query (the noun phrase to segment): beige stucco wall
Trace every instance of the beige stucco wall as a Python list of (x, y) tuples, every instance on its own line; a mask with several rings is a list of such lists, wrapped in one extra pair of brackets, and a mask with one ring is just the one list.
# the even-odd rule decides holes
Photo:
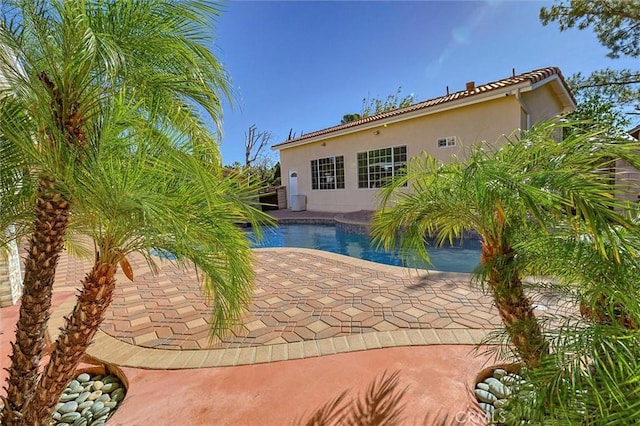
[(529, 113), (530, 115), (530, 124), (534, 126), (564, 111), (560, 101), (553, 91), (551, 84), (547, 84), (532, 91), (521, 93), (522, 103)]
[[(425, 151), (446, 163), (453, 155), (464, 157), (466, 148), (475, 143), (482, 142), (498, 147), (505, 142), (504, 135), (513, 135), (522, 125), (522, 107), (516, 96), (510, 94), (483, 102), (451, 109), (404, 121), (378, 126), (346, 135), (338, 136), (281, 150), (280, 155), (283, 185), (288, 185), (288, 176), (291, 171), (296, 171), (298, 175), (298, 194), (307, 196), (306, 210), (341, 212), (363, 210), (373, 210), (377, 208), (377, 189), (358, 189), (357, 170), (357, 153), (375, 149), (406, 145), (408, 158), (414, 157)], [(327, 190), (311, 190), (310, 160), (335, 156), (344, 155), (345, 169), (345, 189)], [(549, 118), (560, 112), (561, 107), (559, 103), (549, 102), (551, 92), (539, 90), (542, 93), (532, 93), (527, 98), (527, 108), (533, 119), (538, 120), (542, 117)], [(458, 144), (454, 147), (437, 148), (437, 139), (456, 135)]]

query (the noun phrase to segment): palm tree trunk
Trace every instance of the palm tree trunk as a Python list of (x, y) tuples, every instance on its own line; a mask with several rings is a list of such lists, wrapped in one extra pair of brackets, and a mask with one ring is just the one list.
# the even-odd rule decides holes
[(51, 419), (51, 415), (60, 396), (73, 376), (76, 369), (104, 318), (104, 314), (111, 301), (116, 282), (115, 275), (118, 263), (96, 262), (92, 270), (83, 280), (83, 288), (72, 313), (66, 320), (65, 326), (61, 331), (56, 343), (49, 362), (40, 379), (33, 398), (28, 402), (23, 412), (25, 425), (34, 426), (47, 425)]
[(12, 346), (11, 365), (7, 382), (7, 395), (3, 399), (5, 407), (0, 417), (0, 423), (7, 425), (20, 424), (21, 410), (32, 396), (38, 379), (38, 371), (45, 342), (45, 334), (50, 312), (52, 291), (56, 266), (62, 249), (71, 207), (61, 194), (56, 193), (54, 180), (44, 175), (40, 180), (36, 205), (34, 227), (25, 262), (25, 272), (23, 292), (17, 325), (15, 342)]
[(581, 316), (601, 324), (615, 324), (630, 330), (636, 330), (640, 329), (640, 325), (629, 312), (626, 306), (619, 302), (611, 302), (611, 297), (601, 293), (597, 298), (593, 307), (586, 304), (584, 300), (580, 302), (580, 310)]
[(116, 284), (115, 274), (117, 269), (117, 263), (96, 262), (91, 271), (83, 280), (82, 287), (78, 300), (70, 316), (66, 318), (65, 326), (60, 332), (49, 362), (40, 379), (33, 399), (28, 402), (24, 410), (25, 425), (47, 425), (55, 406), (68, 383), (72, 380), (75, 371), (104, 318), (104, 314), (111, 301)]
[(530, 368), (538, 366), (543, 355), (548, 354), (548, 343), (544, 337), (540, 326), (534, 314), (531, 301), (524, 293), (524, 288), (519, 274), (514, 264), (512, 249), (508, 246), (504, 249), (493, 247), (483, 242), (481, 259), (485, 264), (492, 265), (488, 278), (488, 282), (493, 298), (508, 334), (521, 360)]

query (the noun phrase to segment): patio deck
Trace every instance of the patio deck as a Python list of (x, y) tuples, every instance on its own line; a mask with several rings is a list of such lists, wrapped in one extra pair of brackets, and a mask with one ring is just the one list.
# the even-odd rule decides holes
[[(490, 299), (471, 287), (466, 274), (421, 271), (383, 265), (310, 249), (256, 249), (256, 288), (253, 300), (243, 320), (222, 339), (209, 341), (211, 304), (202, 296), (195, 270), (185, 271), (168, 262), (162, 262), (159, 273), (155, 276), (141, 258), (131, 259), (135, 280), (131, 282), (119, 271), (117, 279), (119, 284), (100, 330), (88, 353), (97, 360), (122, 366), (145, 368), (193, 368), (238, 365), (294, 359), (383, 347), (441, 344), (476, 344), (501, 323)], [(77, 283), (79, 268), (76, 259), (63, 257), (58, 272), (58, 282)], [(69, 298), (52, 315), (50, 331), (54, 331), (63, 325), (63, 316), (70, 312), (76, 300)]]
[[(160, 262), (160, 271), (155, 276), (140, 256), (130, 260), (136, 278), (132, 283), (120, 272), (112, 304), (88, 354), (98, 360), (122, 366), (146, 368), (199, 368), (260, 363), (386, 347), (441, 344), (477, 344), (492, 330), (502, 324), (489, 296), (483, 295), (471, 286), (468, 274), (434, 272), (384, 265), (311, 249), (269, 248), (255, 250), (256, 291), (246, 316), (221, 339), (209, 339), (211, 303), (203, 297), (195, 270), (182, 270), (169, 262)], [(363, 211), (343, 214), (303, 211), (278, 210), (270, 212), (279, 220), (330, 220), (336, 216), (354, 223), (367, 223), (372, 212)], [(65, 255), (58, 266), (57, 284), (79, 282), (80, 270), (88, 270), (89, 265)], [(50, 330), (57, 330), (63, 323), (63, 316), (72, 309), (74, 301), (71, 297), (53, 313)]]

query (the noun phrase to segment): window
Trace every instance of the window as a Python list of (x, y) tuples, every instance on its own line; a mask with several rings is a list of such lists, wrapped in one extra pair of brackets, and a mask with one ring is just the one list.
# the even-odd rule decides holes
[(406, 146), (398, 146), (362, 152), (357, 154), (358, 170), (358, 188), (380, 188), (395, 176), (402, 175), (407, 159), (407, 155)]
[(449, 136), (451, 137), (441, 138), (437, 140), (437, 147), (440, 148), (451, 147), (456, 145), (457, 140), (456, 136)]
[(314, 160), (311, 161), (311, 172), (312, 190), (322, 190), (345, 189), (344, 169), (344, 156), (337, 156), (335, 157), (330, 157)]

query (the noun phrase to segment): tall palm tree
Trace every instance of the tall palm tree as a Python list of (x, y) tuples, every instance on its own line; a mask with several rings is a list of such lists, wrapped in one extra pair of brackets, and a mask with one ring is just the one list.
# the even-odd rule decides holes
[(2, 80), (0, 91), (0, 229), (12, 223), (18, 224), (16, 237), (26, 236), (28, 241), (23, 292), (2, 419), (7, 424), (19, 423), (23, 407), (33, 398), (51, 303), (51, 292), (54, 274), (76, 200), (65, 188), (88, 159), (95, 158), (100, 149), (99, 145), (117, 139), (106, 131), (105, 117), (114, 101), (128, 105), (126, 116), (112, 116), (110, 120), (122, 122), (118, 132), (129, 133), (127, 120), (145, 118), (163, 130), (183, 136), (173, 142), (215, 168), (219, 162), (216, 150), (210, 148), (215, 142), (197, 111), (205, 110), (217, 125), (221, 116), (221, 98), (228, 96), (228, 79), (208, 47), (211, 17), (218, 15), (217, 6), (204, 1), (172, 2), (151, 0), (142, 2), (35, 0), (4, 1), (0, 38), (0, 73)]
[(572, 123), (553, 121), (539, 125), (494, 152), (478, 146), (471, 147), (465, 160), (454, 158), (450, 164), (443, 164), (427, 154), (411, 161), (405, 174), (381, 191), (381, 208), (374, 217), (373, 238), (388, 249), (399, 248), (408, 255), (429, 260), (425, 238), (432, 234), (440, 244), (463, 236), (468, 231), (478, 232), (482, 245), (481, 263), (478, 272), (481, 283), (490, 291), (518, 357), (528, 366), (536, 367), (549, 349), (541, 327), (534, 314), (531, 301), (526, 295), (522, 280), (527, 273), (532, 272), (530, 259), (520, 253), (516, 245), (521, 234), (532, 228), (544, 234), (554, 233), (556, 229), (568, 230), (576, 236), (589, 235), (594, 248), (614, 261), (619, 261), (619, 250), (627, 243), (618, 237), (620, 228), (631, 228), (635, 226), (629, 218), (620, 212), (627, 209), (627, 204), (618, 197), (624, 189), (608, 173), (618, 159), (624, 159), (637, 167), (640, 159), (633, 143), (627, 140), (609, 138), (602, 132), (572, 131), (564, 141), (558, 143), (553, 136)]

